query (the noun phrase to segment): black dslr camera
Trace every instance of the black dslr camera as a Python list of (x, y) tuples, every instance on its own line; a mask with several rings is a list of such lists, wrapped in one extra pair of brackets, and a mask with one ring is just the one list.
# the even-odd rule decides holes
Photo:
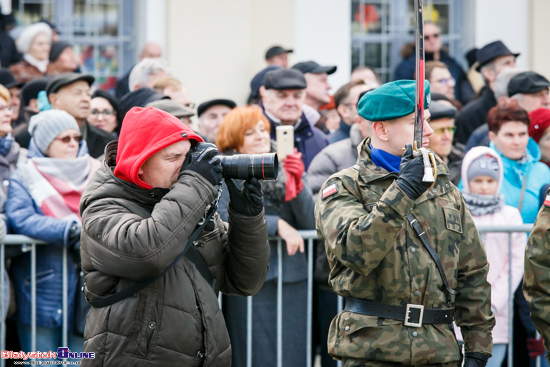
[[(278, 160), (275, 153), (265, 153), (263, 154), (237, 154), (230, 156), (216, 156), (212, 159), (220, 159), (222, 167), (222, 174), (223, 178), (228, 178), (246, 180), (253, 177), (263, 180), (276, 180), (278, 173)], [(196, 146), (192, 147), (188, 154), (191, 157), (189, 163), (194, 161), (206, 151), (212, 149), (218, 151), (217, 146), (211, 143), (198, 143)]]

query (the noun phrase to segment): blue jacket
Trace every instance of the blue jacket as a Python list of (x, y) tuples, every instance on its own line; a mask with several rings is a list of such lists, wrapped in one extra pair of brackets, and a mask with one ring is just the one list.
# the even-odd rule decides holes
[(346, 124), (342, 119), (340, 122), (340, 127), (333, 133), (328, 136), (329, 142), (331, 144), (342, 140), (347, 139), (351, 136), (350, 135), (351, 126)]
[(526, 187), (521, 212), (524, 223), (534, 223), (539, 210), (539, 198), (542, 187), (546, 184), (550, 183), (550, 169), (546, 164), (539, 162), (540, 158), (540, 151), (536, 142), (530, 137), (527, 147), (527, 157), (521, 161), (511, 160), (505, 157), (497, 150), (495, 145), (491, 142), (490, 147), (496, 151), (502, 158), (504, 173), (504, 180), (502, 184), (501, 193), (504, 195), (506, 204), (518, 208), (521, 195), (523, 179), (527, 175)]
[[(48, 245), (36, 245), (36, 321), (38, 326), (53, 328), (62, 326), (62, 248), (68, 246), (68, 232), (74, 221), (45, 216), (32, 198), (27, 188), (23, 184), (17, 169), (11, 178), (5, 208), (9, 221), (16, 234), (20, 234), (48, 242)], [(14, 316), (16, 321), (26, 324), (31, 324), (31, 297), (30, 268), (31, 264), (30, 253), (26, 253), (13, 259), (11, 267), (11, 274), (16, 296), (18, 309)], [(68, 324), (70, 329), (73, 324), (73, 311), (77, 285), (77, 261), (78, 257), (71, 249), (68, 253)], [(32, 139), (27, 157), (45, 157), (37, 148)], [(82, 141), (79, 156), (87, 153), (86, 145)]]

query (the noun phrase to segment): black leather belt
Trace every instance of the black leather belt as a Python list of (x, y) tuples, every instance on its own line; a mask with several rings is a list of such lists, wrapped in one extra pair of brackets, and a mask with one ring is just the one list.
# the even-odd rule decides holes
[(405, 326), (420, 327), (424, 324), (449, 324), (454, 321), (454, 309), (425, 309), (423, 305), (407, 304), (407, 306), (398, 306), (385, 304), (378, 302), (347, 297), (345, 300), (345, 305), (344, 309), (351, 312), (372, 316), (403, 321)]

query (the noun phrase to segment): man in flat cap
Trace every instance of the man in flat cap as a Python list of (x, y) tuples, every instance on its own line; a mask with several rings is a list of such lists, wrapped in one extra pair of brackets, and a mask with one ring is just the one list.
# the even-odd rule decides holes
[(197, 114), (199, 118), (199, 132), (201, 137), (205, 138), (205, 141), (214, 143), (216, 139), (219, 128), (223, 120), (224, 116), (237, 106), (234, 101), (227, 99), (214, 99), (212, 100), (206, 101), (200, 104), (197, 109)]
[(327, 92), (332, 88), (328, 82), (328, 76), (336, 72), (338, 66), (322, 66), (312, 60), (295, 64), (292, 68), (301, 71), (304, 75), (307, 84), (305, 104), (317, 110), (322, 106), (331, 102), (330, 94)]
[(497, 104), (497, 101), (494, 94), (495, 81), (500, 73), (504, 68), (517, 66), (515, 60), (521, 54), (511, 52), (502, 41), (496, 41), (486, 45), (477, 52), (477, 58), (478, 64), (477, 71), (479, 71), (485, 81), (485, 86), (480, 92), (480, 97), (467, 104), (461, 111), (456, 120), (457, 130), (454, 138), (455, 141), (465, 145), (468, 139), (474, 130), (486, 122), (486, 117), (489, 110)]
[(275, 65), (284, 68), (288, 68), (288, 53), (292, 53), (294, 51), (291, 49), (286, 49), (280, 46), (273, 46), (266, 51), (265, 58), (267, 65)]
[(550, 98), (549, 93), (550, 81), (543, 76), (535, 72), (529, 71), (525, 72), (521, 72), (510, 79), (507, 89), (508, 91), (508, 96), (517, 100), (519, 105), (529, 113), (538, 108), (550, 108)]
[(264, 84), (260, 88), (260, 92), (262, 99), (260, 106), (264, 109), (264, 113), (270, 122), (271, 128), (271, 139), (275, 141), (276, 133), (276, 126), (283, 125), (289, 125), (294, 126), (294, 145), (302, 155), (302, 159), (304, 163), (306, 170), (313, 159), (324, 147), (328, 145), (328, 140), (324, 133), (308, 120), (303, 112), (303, 108), (306, 95), (305, 90), (307, 86), (305, 77), (301, 71), (293, 69), (286, 69), (283, 68), (266, 72), (264, 79)]
[[(329, 281), (333, 290), (345, 299), (345, 309), (333, 319), (329, 332), (328, 343), (329, 353), (346, 367), (401, 365), (461, 366), (461, 352), (453, 331), (453, 320), (461, 329), (465, 344), (465, 366), (484, 366), (491, 355), (494, 320), (490, 302), (490, 286), (486, 279), (488, 266), (480, 236), (458, 190), (449, 180), (447, 166), (436, 156), (437, 177), (435, 183), (423, 182), (424, 163), (421, 156), (414, 156), (412, 150), (415, 115), (415, 81), (399, 80), (381, 86), (364, 94), (358, 104), (358, 113), (371, 124), (371, 135), (359, 145), (357, 164), (331, 176), (320, 190), (315, 211), (317, 233), (324, 241), (331, 271)], [(425, 110), (423, 127), (423, 145), (427, 146), (433, 131), (428, 122), (431, 113)], [(429, 107), (430, 91), (426, 80), (425, 107)]]
[(430, 136), (428, 147), (436, 153), (449, 168), (449, 180), (457, 186), (460, 180), (462, 162), (464, 153), (461, 145), (453, 145), (453, 139), (456, 128), (455, 125), (455, 118), (457, 113), (457, 109), (449, 103), (434, 101), (430, 102), (429, 110), (431, 115), (429, 124), (434, 133)]
[(104, 154), (105, 147), (110, 141), (115, 140), (114, 135), (93, 126), (89, 124), (87, 120), (91, 112), (90, 107), (91, 100), (90, 87), (96, 78), (88, 74), (70, 73), (65, 73), (55, 77), (46, 85), (46, 93), (52, 108), (66, 111), (75, 118), (81, 130), (81, 134), (87, 142), (89, 153), (92, 157), (97, 158)]

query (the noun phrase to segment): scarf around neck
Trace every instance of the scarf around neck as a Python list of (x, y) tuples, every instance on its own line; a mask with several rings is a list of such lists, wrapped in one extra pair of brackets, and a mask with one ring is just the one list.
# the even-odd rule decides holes
[(11, 134), (7, 134), (4, 138), (0, 138), (0, 155), (5, 156), (9, 153), (13, 144), (14, 140), (14, 139)]
[(81, 221), (79, 210), (79, 205), (80, 199), (92, 175), (99, 167), (100, 163), (86, 154), (86, 155), (72, 159), (61, 159), (41, 157), (29, 159), (19, 170), (20, 176), (24, 185), (33, 199), (44, 215), (61, 219), (70, 218), (77, 221)]
[(27, 53), (23, 54), (23, 59), (29, 63), (31, 65), (37, 68), (41, 73), (45, 74), (47, 70), (47, 66), (50, 60), (46, 59), (41, 61), (37, 59), (31, 55)]
[(371, 151), (371, 158), (374, 163), (378, 166), (386, 169), (391, 172), (399, 172), (399, 168), (401, 161), (401, 157), (391, 154), (380, 149), (374, 148), (369, 144)]
[(502, 209), (505, 204), (504, 197), (502, 194), (498, 195), (484, 195), (474, 194), (465, 192), (462, 194), (466, 204), (469, 210), (473, 216), (480, 216), (494, 213)]

